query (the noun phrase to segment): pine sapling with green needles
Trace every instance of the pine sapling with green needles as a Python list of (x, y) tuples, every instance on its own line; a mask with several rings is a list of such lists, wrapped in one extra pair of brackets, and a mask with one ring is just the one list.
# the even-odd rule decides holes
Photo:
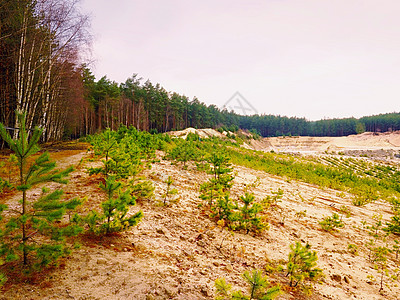
[(154, 197), (154, 192), (155, 188), (151, 181), (146, 180), (142, 180), (138, 182), (135, 182), (135, 180), (132, 180), (129, 182), (130, 186), (129, 191), (130, 189), (130, 193), (136, 200), (136, 202), (153, 199), (152, 198)]
[(109, 176), (105, 179), (105, 183), (100, 183), (100, 188), (106, 193), (107, 199), (101, 204), (102, 214), (95, 211), (90, 212), (85, 218), (85, 222), (89, 225), (89, 231), (98, 234), (108, 234), (125, 230), (137, 224), (143, 216), (142, 210), (129, 217), (127, 216), (130, 206), (134, 206), (136, 203), (135, 198), (131, 195), (129, 190), (123, 190), (121, 182), (116, 181), (115, 176)]
[(235, 228), (233, 223), (234, 211), (237, 207), (237, 204), (234, 204), (229, 196), (227, 194), (223, 196), (219, 196), (215, 203), (211, 208), (212, 213), (209, 215), (213, 218), (217, 218), (217, 220), (224, 220), (224, 224), (234, 230)]
[(101, 133), (97, 135), (92, 137), (92, 139), (91, 143), (95, 154), (104, 157), (104, 174), (108, 175), (109, 171), (109, 160), (110, 154), (112, 150), (117, 148), (118, 144), (116, 133), (108, 128), (106, 130)]
[(317, 267), (317, 261), (318, 259), (316, 251), (310, 251), (311, 246), (307, 243), (304, 247), (299, 241), (294, 244), (290, 245), (291, 252), (289, 254), (289, 258), (287, 264), (287, 272), (286, 276), (290, 278), (289, 286), (296, 287), (299, 283), (303, 283), (306, 281), (312, 282), (316, 281), (323, 276), (322, 270)]
[(214, 151), (208, 158), (207, 161), (211, 164), (211, 168), (210, 173), (213, 174), (215, 180), (219, 183), (223, 185), (224, 189), (229, 189), (232, 185), (233, 176), (230, 174), (232, 171), (231, 162), (230, 164), (230, 159), (226, 154), (219, 152)]
[(226, 282), (225, 278), (220, 278), (215, 281), (216, 293), (217, 293), (216, 300), (236, 299), (249, 300), (272, 300), (282, 293), (281, 289), (279, 285), (275, 285), (271, 287), (267, 277), (263, 275), (261, 270), (255, 270), (250, 271), (246, 271), (243, 275), (243, 279), (248, 283), (249, 287), (247, 293), (240, 290), (236, 291), (232, 291), (232, 285)]
[(323, 230), (330, 232), (333, 231), (339, 231), (338, 228), (340, 228), (344, 227), (344, 222), (343, 222), (341, 217), (336, 213), (333, 213), (332, 216), (329, 216), (327, 217), (323, 220), (319, 222)]
[(238, 228), (246, 230), (246, 233), (249, 233), (251, 231), (260, 232), (268, 228), (268, 223), (266, 223), (261, 216), (257, 215), (265, 209), (260, 203), (255, 202), (255, 197), (253, 193), (249, 194), (250, 193), (245, 193), (245, 195), (241, 196), (240, 199), (243, 204), (239, 209), (236, 215), (235, 219), (239, 224)]
[(69, 251), (65, 244), (65, 237), (77, 234), (83, 229), (76, 225), (71, 224), (59, 226), (67, 210), (73, 210), (82, 202), (76, 199), (68, 200), (61, 200), (63, 190), (57, 190), (49, 192), (45, 187), (41, 196), (34, 200), (28, 200), (27, 191), (39, 184), (49, 182), (67, 183), (65, 177), (72, 171), (72, 167), (65, 170), (55, 170), (56, 163), (51, 161), (47, 152), (37, 155), (39, 151), (38, 143), (41, 135), (41, 130), (35, 127), (29, 136), (25, 123), (25, 115), (17, 112), (16, 116), (20, 125), (18, 137), (14, 139), (8, 134), (3, 124), (0, 124), (0, 135), (14, 153), (17, 159), (18, 173), (18, 182), (17, 190), (21, 192), (20, 206), (14, 209), (9, 209), (5, 206), (0, 207), (2, 211), (7, 209), (9, 213), (6, 222), (2, 223), (0, 231), (0, 256), (4, 257), (5, 262), (17, 260), (22, 256), (23, 266), (29, 266), (33, 261), (35, 267), (45, 266), (51, 263)]
[(374, 262), (374, 267), (378, 272), (380, 275), (380, 287), (379, 292), (383, 292), (383, 287), (384, 279), (385, 277), (389, 277), (389, 271), (388, 266), (387, 257), (389, 253), (389, 249), (388, 248), (379, 246), (380, 247), (375, 247), (373, 250), (373, 257), (372, 261)]
[(400, 236), (400, 212), (398, 211), (392, 216), (390, 221), (386, 223), (385, 231), (386, 231), (395, 235)]
[(168, 198), (173, 196), (177, 194), (178, 194), (178, 190), (174, 188), (171, 188), (172, 185), (174, 181), (171, 176), (168, 176), (167, 180), (164, 182), (167, 184), (167, 188), (165, 193), (163, 195), (163, 204), (164, 206), (168, 204), (167, 203), (168, 199), (170, 202), (174, 200), (175, 199), (170, 200)]
[(373, 262), (373, 260), (374, 252), (377, 247), (377, 242), (379, 241), (386, 242), (386, 239), (389, 233), (384, 230), (382, 220), (382, 215), (376, 215), (376, 214), (372, 217), (375, 221), (375, 223), (371, 225), (367, 225), (366, 228), (368, 231), (368, 233), (371, 238), (365, 244), (365, 245), (369, 252), (368, 255), (370, 261)]
[(192, 141), (188, 141), (180, 139), (176, 140), (176, 146), (169, 151), (166, 157), (169, 159), (179, 162), (183, 163), (183, 168), (186, 169), (186, 162), (194, 160), (198, 160), (199, 152), (195, 145)]
[(214, 205), (215, 200), (225, 196), (226, 195), (228, 195), (227, 191), (224, 191), (224, 187), (217, 180), (213, 178), (210, 178), (209, 180), (200, 185), (200, 193), (201, 193), (199, 197), (201, 199), (208, 204), (210, 208)]
[(234, 178), (230, 173), (232, 172), (232, 168), (230, 167), (229, 158), (223, 154), (217, 152), (213, 152), (211, 156), (207, 160), (211, 165), (208, 173), (214, 175), (206, 182), (200, 185), (200, 189), (201, 195), (199, 196), (202, 200), (206, 201), (211, 209), (214, 205), (214, 200), (217, 200), (218, 203), (226, 202), (226, 196), (229, 196), (229, 191), (233, 184), (232, 182)]

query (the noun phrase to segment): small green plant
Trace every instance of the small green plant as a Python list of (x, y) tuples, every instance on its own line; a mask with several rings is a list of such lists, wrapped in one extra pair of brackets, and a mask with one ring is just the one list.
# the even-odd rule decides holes
[(255, 202), (255, 198), (254, 194), (245, 193), (245, 195), (241, 196), (240, 199), (243, 204), (238, 210), (233, 217), (236, 223), (238, 224), (235, 229), (244, 229), (248, 234), (250, 231), (259, 232), (269, 229), (269, 225), (262, 216), (258, 216), (265, 208), (259, 203)]
[(349, 207), (344, 205), (343, 204), (340, 208), (340, 213), (341, 213), (347, 217), (348, 218), (352, 216), (352, 213)]
[(354, 194), (354, 197), (352, 203), (356, 206), (363, 206), (369, 203), (373, 202), (378, 199), (378, 196), (376, 190), (375, 190), (369, 186), (362, 187), (364, 188), (359, 187), (351, 189), (350, 192)]
[(73, 169), (55, 170), (56, 163), (51, 161), (47, 152), (38, 155), (39, 149), (38, 143), (42, 132), (38, 127), (34, 128), (30, 136), (25, 126), (25, 115), (17, 112), (16, 116), (20, 125), (18, 137), (14, 139), (8, 134), (3, 124), (0, 124), (0, 135), (14, 153), (17, 159), (19, 185), (15, 188), (21, 193), (22, 198), (19, 205), (12, 209), (8, 209), (6, 205), (0, 204), (0, 215), (3, 211), (8, 210), (7, 221), (0, 224), (0, 258), (4, 258), (5, 262), (17, 261), (22, 257), (22, 262), (25, 267), (31, 266), (39, 268), (50, 264), (69, 252), (69, 248), (65, 245), (65, 237), (76, 235), (83, 229), (75, 224), (65, 224), (61, 223), (67, 209), (72, 210), (81, 202), (75, 199), (69, 201), (60, 199), (64, 191), (58, 190), (49, 193), (45, 187), (41, 196), (36, 199), (27, 197), (27, 193), (32, 187), (49, 182), (67, 183), (65, 178)]
[(200, 154), (193, 141), (191, 141), (189, 135), (188, 137), (189, 140), (184, 140), (180, 139), (176, 140), (176, 146), (170, 150), (167, 154), (166, 158), (172, 160), (183, 163), (183, 168), (186, 169), (186, 165), (188, 161), (197, 160), (199, 159), (199, 154)]
[(2, 286), (6, 283), (7, 279), (7, 277), (2, 273), (0, 273), (0, 290)]
[(279, 285), (275, 285), (269, 288), (270, 283), (268, 281), (267, 276), (263, 275), (261, 270), (254, 270), (250, 272), (246, 271), (243, 275), (243, 279), (247, 282), (249, 286), (248, 293), (239, 290), (237, 291), (232, 291), (232, 286), (226, 282), (225, 278), (220, 278), (215, 281), (215, 284), (217, 296), (214, 298), (217, 300), (237, 299), (248, 300), (270, 300), (275, 299), (278, 295), (282, 293)]
[(207, 203), (211, 209), (217, 199), (223, 198), (225, 196), (229, 196), (228, 191), (224, 191), (224, 187), (218, 181), (213, 178), (210, 178), (209, 180), (200, 185), (200, 193), (201, 193), (199, 197), (201, 199), (206, 203)]
[(164, 206), (167, 205), (167, 201), (171, 202), (171, 203), (176, 201), (176, 199), (169, 199), (169, 198), (174, 196), (174, 195), (178, 194), (178, 190), (174, 188), (172, 189), (171, 187), (174, 181), (171, 176), (168, 176), (167, 180), (164, 182), (167, 184), (167, 188), (165, 193), (162, 195), (163, 199), (163, 204)]
[[(104, 157), (104, 169), (100, 170), (105, 173), (104, 174), (108, 175), (109, 171), (109, 163), (108, 161), (112, 150), (116, 149), (118, 145), (116, 134), (116, 133), (108, 128), (107, 129), (98, 135), (93, 137), (92, 136), (91, 142), (94, 152), (97, 155)], [(89, 174), (91, 172), (93, 173), (94, 171), (89, 170)]]
[(212, 206), (211, 209), (212, 212), (210, 216), (213, 218), (215, 218), (219, 221), (220, 220), (224, 220), (224, 224), (230, 228), (233, 229), (232, 223), (234, 220), (233, 216), (234, 214), (234, 210), (238, 207), (232, 201), (230, 197), (227, 194), (223, 196), (222, 195), (217, 198), (215, 205)]
[(303, 211), (299, 211), (295, 213), (296, 217), (299, 219), (300, 219), (306, 216), (306, 212), (308, 211), (305, 210)]
[(373, 252), (375, 251), (376, 245), (378, 241), (386, 242), (386, 237), (387, 237), (389, 233), (385, 232), (385, 228), (383, 228), (382, 217), (382, 215), (376, 215), (376, 214), (372, 217), (375, 221), (375, 223), (371, 225), (367, 225), (366, 228), (370, 237), (371, 237), (369, 240), (366, 244), (366, 246), (369, 251), (369, 257), (370, 261), (373, 261)]
[(392, 216), (390, 221), (386, 223), (385, 231), (386, 231), (395, 235), (400, 235), (400, 211), (396, 212), (394, 216)]
[(136, 183), (133, 179), (131, 182), (130, 180), (130, 193), (136, 200), (136, 202), (138, 202), (152, 199), (154, 196), (154, 192), (155, 188), (151, 181), (146, 180), (142, 180)]
[(327, 217), (323, 220), (319, 222), (323, 230), (330, 232), (333, 231), (338, 231), (338, 228), (340, 228), (344, 227), (344, 223), (341, 218), (337, 213), (333, 213), (332, 216), (329, 216)]
[(211, 164), (211, 168), (210, 173), (213, 174), (214, 178), (217, 182), (223, 186), (224, 190), (229, 189), (232, 185), (233, 176), (230, 174), (232, 171), (231, 163), (230, 162), (230, 158), (225, 154), (224, 153), (215, 151), (207, 158), (207, 161)]
[(109, 176), (105, 181), (105, 183), (100, 183), (100, 188), (107, 194), (107, 200), (101, 204), (102, 210), (101, 214), (96, 211), (91, 211), (84, 219), (89, 227), (89, 231), (98, 234), (109, 234), (109, 233), (122, 231), (136, 225), (140, 221), (143, 216), (142, 210), (129, 217), (127, 215), (130, 206), (134, 206), (136, 203), (134, 197), (130, 195), (130, 191), (128, 190), (122, 191), (122, 183), (117, 181), (114, 176)]
[(229, 190), (233, 184), (232, 182), (234, 178), (232, 174), (231, 175), (232, 170), (229, 157), (219, 152), (214, 151), (207, 160), (211, 165), (209, 169), (208, 173), (214, 176), (200, 186), (200, 198), (206, 202), (208, 202), (209, 207), (213, 209), (214, 202), (217, 201), (217, 205), (220, 204), (224, 204), (221, 202), (227, 202), (226, 196), (230, 197), (229, 196)]
[(4, 191), (11, 190), (13, 189), (13, 185), (7, 180), (5, 180), (1, 178), (0, 179), (0, 193), (2, 193)]
[(394, 252), (396, 256), (395, 257), (396, 260), (398, 260), (398, 258), (400, 250), (400, 242), (397, 240), (392, 241), (395, 243), (392, 246), (392, 252)]
[(395, 197), (391, 197), (393, 198), (389, 198), (388, 201), (392, 206), (392, 208), (391, 208), (394, 214), (396, 214), (400, 212), (400, 199)]
[(348, 247), (348, 252), (356, 256), (360, 255), (358, 253), (358, 246), (354, 244), (349, 244)]
[(352, 199), (352, 204), (355, 206), (363, 206), (370, 202), (368, 201), (364, 198), (359, 196), (354, 196), (353, 201)]
[(270, 205), (271, 206), (276, 206), (281, 200), (283, 196), (283, 190), (279, 188), (278, 189), (277, 191), (272, 191), (272, 196), (270, 195), (266, 196), (263, 201), (265, 203)]
[(316, 251), (310, 251), (311, 246), (307, 243), (304, 247), (299, 241), (294, 244), (290, 245), (291, 252), (289, 254), (289, 258), (287, 264), (286, 270), (287, 272), (286, 277), (289, 277), (289, 286), (296, 287), (300, 283), (305, 284), (306, 281), (310, 282), (314, 282), (319, 280), (323, 275), (322, 270), (317, 267), (317, 261), (318, 259)]
[(389, 253), (389, 249), (388, 248), (379, 246), (380, 247), (375, 247), (373, 250), (373, 257), (374, 267), (378, 272), (381, 276), (380, 277), (380, 287), (379, 292), (383, 291), (383, 287), (384, 279), (385, 277), (389, 277), (389, 271), (388, 266), (387, 257)]

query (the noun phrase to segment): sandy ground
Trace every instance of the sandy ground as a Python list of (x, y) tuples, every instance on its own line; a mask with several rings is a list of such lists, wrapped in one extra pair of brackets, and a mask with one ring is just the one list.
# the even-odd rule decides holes
[[(156, 187), (156, 199), (140, 203), (131, 211), (143, 210), (144, 217), (138, 226), (120, 235), (101, 238), (80, 238), (82, 246), (61, 262), (59, 267), (49, 271), (41, 280), (33, 284), (27, 282), (7, 286), (0, 295), (1, 299), (211, 299), (215, 296), (214, 282), (217, 278), (224, 277), (237, 288), (245, 288), (240, 275), (246, 270), (266, 267), (267, 261), (275, 262), (287, 260), (290, 245), (296, 241), (307, 242), (318, 252), (319, 259), (318, 264), (325, 274), (324, 283), (316, 284), (313, 296), (305, 296), (288, 287), (288, 280), (283, 272), (276, 272), (270, 276), (270, 281), (280, 283), (286, 292), (277, 299), (399, 299), (400, 288), (391, 283), (380, 295), (378, 282), (370, 279), (369, 274), (377, 279), (379, 275), (368, 260), (365, 245), (369, 238), (367, 231), (362, 228), (362, 221), (373, 224), (373, 214), (382, 214), (384, 220), (390, 219), (390, 209), (387, 204), (379, 201), (358, 208), (351, 204), (351, 195), (291, 180), (287, 180), (261, 172), (235, 165), (236, 178), (232, 193), (234, 198), (242, 194), (245, 186), (260, 178), (260, 185), (253, 191), (259, 200), (281, 188), (284, 192), (282, 200), (269, 215), (270, 229), (258, 236), (236, 233), (232, 236), (217, 226), (199, 205), (199, 185), (210, 176), (196, 170), (191, 164), (187, 171), (162, 159), (153, 164), (151, 170), (146, 171), (146, 176)], [(60, 159), (59, 165), (65, 166), (69, 164), (76, 166), (76, 170), (71, 174), (70, 182), (64, 189), (68, 197), (88, 197), (82, 212), (98, 205), (105, 198), (98, 187), (100, 178), (86, 174), (86, 167), (94, 163), (80, 162), (90, 157), (84, 150)], [(351, 217), (344, 218), (345, 226), (340, 232), (330, 233), (321, 230), (319, 221), (337, 211), (344, 204), (351, 210)], [(168, 207), (157, 206), (166, 187), (164, 180), (171, 175), (175, 181), (174, 186), (179, 190), (179, 202)], [(358, 256), (349, 253), (347, 249), (349, 243), (358, 245)], [(16, 205), (17, 195), (6, 200), (9, 205)], [(39, 187), (31, 192), (30, 197), (36, 196), (40, 191)], [(304, 212), (302, 217), (298, 212)]]
[(393, 150), (400, 151), (400, 132), (375, 133), (368, 132), (358, 135), (352, 135), (344, 137), (281, 137), (265, 138), (261, 140), (265, 146), (264, 150), (271, 150), (285, 152), (300, 151), (313, 151), (317, 152), (332, 151), (359, 150)]

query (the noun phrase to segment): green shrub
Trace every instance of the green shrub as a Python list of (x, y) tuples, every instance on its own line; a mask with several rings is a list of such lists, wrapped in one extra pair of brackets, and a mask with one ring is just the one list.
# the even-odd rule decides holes
[(130, 195), (130, 191), (128, 190), (123, 191), (121, 183), (116, 181), (115, 176), (109, 176), (105, 181), (105, 183), (100, 183), (100, 188), (107, 194), (107, 200), (101, 204), (102, 212), (101, 214), (96, 211), (91, 211), (84, 219), (89, 228), (89, 231), (98, 234), (109, 234), (109, 233), (122, 231), (136, 225), (140, 221), (144, 214), (140, 211), (129, 217), (127, 215), (130, 206), (134, 206), (136, 203), (134, 197)]
[(257, 232), (261, 232), (269, 228), (269, 225), (263, 217), (259, 215), (265, 208), (259, 203), (255, 202), (255, 198), (253, 194), (246, 193), (246, 194), (240, 197), (240, 199), (243, 205), (238, 208), (234, 215), (233, 220), (238, 224), (234, 229), (242, 229), (249, 233), (250, 231)]
[(267, 276), (263, 275), (261, 270), (253, 270), (252, 272), (246, 271), (243, 275), (244, 280), (248, 283), (249, 286), (247, 295), (241, 291), (232, 291), (232, 286), (226, 282), (224, 278), (217, 279), (215, 282), (216, 291), (217, 295), (215, 299), (218, 300), (235, 299), (250, 300), (254, 299), (255, 300), (270, 300), (275, 299), (278, 295), (282, 293), (279, 285), (269, 287), (270, 283), (268, 281)]
[(49, 265), (60, 257), (70, 252), (65, 243), (65, 237), (79, 234), (82, 228), (74, 224), (60, 224), (67, 210), (73, 210), (82, 202), (78, 199), (66, 200), (61, 200), (63, 190), (56, 190), (50, 193), (44, 187), (39, 198), (27, 197), (27, 193), (32, 187), (49, 182), (67, 183), (65, 177), (72, 171), (72, 167), (62, 171), (55, 169), (56, 164), (49, 159), (49, 154), (45, 152), (33, 159), (39, 151), (38, 143), (42, 131), (36, 127), (29, 136), (25, 123), (25, 115), (17, 112), (16, 116), (20, 127), (18, 138), (14, 139), (8, 134), (3, 124), (0, 124), (0, 135), (17, 157), (18, 177), (19, 184), (16, 188), (21, 194), (22, 198), (19, 206), (9, 210), (6, 205), (0, 204), (0, 217), (3, 210), (8, 210), (6, 222), (0, 222), (0, 261), (10, 262), (22, 259), (24, 266), (33, 266), (38, 268)]
[(398, 213), (391, 217), (391, 218), (390, 222), (387, 222), (386, 225), (387, 225), (385, 229), (388, 232), (396, 235), (400, 235), (400, 214), (398, 211)]
[(295, 287), (300, 283), (304, 285), (306, 281), (311, 282), (318, 281), (323, 275), (322, 270), (317, 267), (317, 260), (318, 260), (316, 251), (310, 251), (311, 246), (307, 243), (304, 247), (300, 242), (296, 242), (294, 245), (290, 245), (291, 252), (289, 253), (289, 257), (286, 270), (287, 270), (286, 276), (290, 278), (289, 286)]
[(154, 196), (154, 190), (155, 190), (154, 186), (151, 181), (144, 180), (136, 183), (133, 181), (130, 182), (130, 193), (136, 200), (138, 202), (147, 200), (151, 200)]
[(164, 206), (168, 204), (169, 201), (171, 203), (176, 202), (176, 199), (170, 198), (177, 194), (178, 194), (178, 190), (174, 188), (171, 188), (172, 185), (174, 181), (171, 176), (168, 176), (167, 180), (164, 182), (167, 184), (167, 188), (165, 193), (162, 195), (163, 199), (163, 204)]
[(352, 254), (356, 256), (358, 255), (358, 249), (357, 245), (353, 244), (349, 244), (348, 247), (348, 251)]
[(167, 159), (174, 160), (174, 161), (183, 163), (183, 167), (186, 167), (186, 163), (189, 161), (196, 161), (200, 159), (201, 157), (200, 151), (198, 150), (193, 141), (189, 140), (176, 139), (176, 146), (169, 150), (166, 156)]
[(324, 219), (324, 220), (319, 222), (323, 230), (330, 232), (334, 230), (338, 231), (338, 228), (340, 228), (344, 227), (344, 223), (341, 218), (337, 213), (333, 213), (332, 216), (329, 216)]

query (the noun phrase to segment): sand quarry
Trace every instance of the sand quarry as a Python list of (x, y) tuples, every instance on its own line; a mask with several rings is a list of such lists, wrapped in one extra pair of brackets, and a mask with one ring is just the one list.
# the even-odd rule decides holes
[[(287, 260), (290, 245), (297, 241), (308, 242), (319, 255), (318, 266), (324, 270), (325, 278), (323, 284), (316, 284), (312, 296), (305, 296), (288, 288), (288, 280), (283, 272), (276, 272), (269, 277), (271, 282), (280, 284), (287, 291), (277, 299), (400, 299), (400, 288), (393, 283), (380, 294), (378, 281), (379, 275), (368, 260), (365, 244), (369, 237), (362, 224), (363, 220), (370, 224), (374, 222), (373, 215), (381, 213), (384, 221), (390, 219), (391, 211), (387, 203), (377, 201), (362, 207), (352, 206), (352, 195), (274, 176), (239, 166), (233, 166), (236, 173), (231, 197), (237, 197), (243, 193), (245, 187), (259, 178), (261, 184), (253, 190), (258, 200), (279, 189), (283, 190), (283, 196), (276, 209), (270, 213), (270, 229), (257, 236), (241, 233), (230, 234), (216, 225), (199, 206), (199, 185), (211, 176), (197, 170), (191, 163), (187, 170), (162, 159), (163, 153), (157, 152), (160, 162), (155, 163), (144, 174), (155, 186), (155, 199), (139, 203), (132, 212), (142, 209), (144, 217), (138, 226), (120, 235), (94, 239), (82, 238), (80, 242), (82, 246), (61, 262), (57, 268), (49, 270), (34, 282), (22, 282), (6, 286), (0, 294), (1, 299), (213, 299), (215, 295), (214, 281), (222, 276), (237, 289), (246, 289), (241, 275), (245, 270), (265, 268), (268, 263), (278, 263)], [(400, 133), (374, 135), (366, 133), (361, 135), (342, 138), (319, 138), (301, 137), (269, 138), (246, 145), (258, 150), (294, 152), (299, 151), (322, 153), (326, 151), (379, 151), (388, 160), (400, 150)], [(82, 212), (99, 205), (105, 198), (98, 186), (100, 177), (87, 175), (86, 168), (100, 163), (87, 161), (92, 155), (83, 149), (53, 151), (59, 166), (75, 165), (75, 171), (71, 174), (69, 184), (63, 188), (68, 197), (88, 197)], [(346, 226), (334, 234), (322, 231), (319, 221), (337, 211), (343, 205), (348, 206), (352, 215), (344, 220)], [(175, 181), (173, 186), (179, 190), (179, 201), (168, 207), (157, 206), (166, 187), (165, 180), (170, 175)], [(18, 195), (10, 195), (2, 201), (10, 205), (17, 205)], [(348, 252), (349, 243), (358, 245), (358, 256)], [(30, 192), (29, 197), (37, 196), (40, 192), (40, 187)], [(210, 134), (220, 135), (215, 131), (203, 130), (204, 137)], [(175, 135), (184, 135), (195, 129), (188, 129)], [(398, 164), (398, 159), (393, 156), (392, 164)], [(52, 189), (59, 184), (51, 184)]]

